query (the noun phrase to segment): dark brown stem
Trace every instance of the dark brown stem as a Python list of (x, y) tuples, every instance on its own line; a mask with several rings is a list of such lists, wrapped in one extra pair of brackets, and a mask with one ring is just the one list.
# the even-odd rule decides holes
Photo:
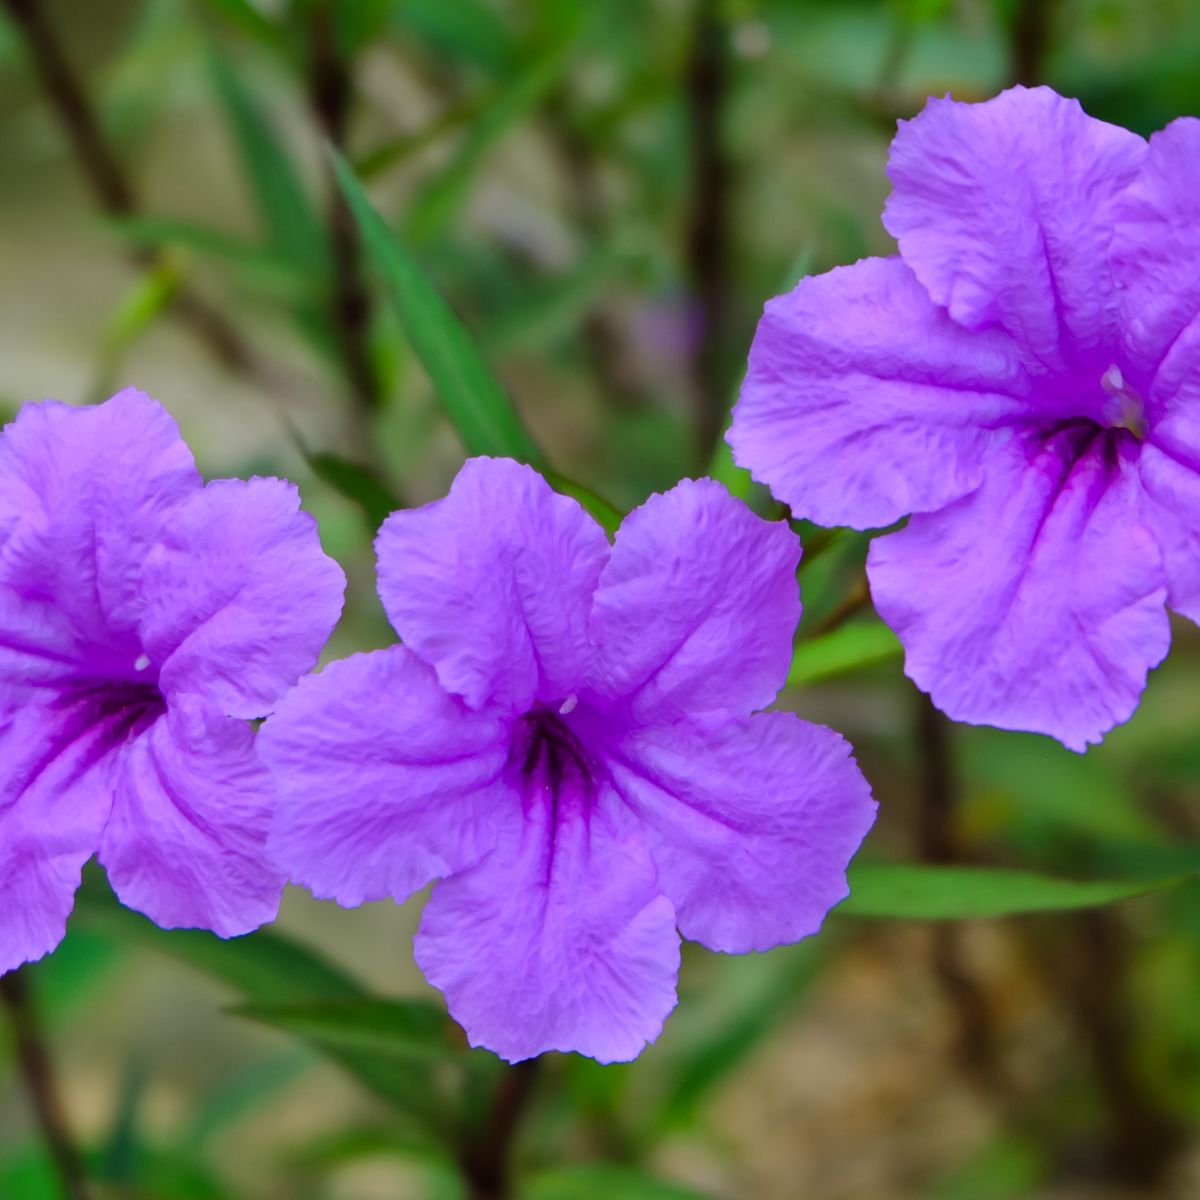
[(16, 1055), (29, 1095), (30, 1100), (61, 1183), (64, 1200), (89, 1200), (91, 1192), (83, 1159), (71, 1135), (58, 1090), (50, 1057), (44, 1041), (26, 978), (18, 971), (0, 977), (0, 998), (6, 1010), (13, 1033)]
[(460, 1161), (470, 1200), (508, 1200), (512, 1197), (511, 1162), (512, 1148), (521, 1119), (533, 1093), (540, 1067), (540, 1060), (535, 1058), (506, 1069), (499, 1082), (483, 1125), (476, 1136), (464, 1148)]
[(687, 70), (686, 90), (690, 119), (692, 170), (690, 184), (691, 206), (687, 232), (687, 269), (699, 312), (697, 342), (692, 361), (692, 389), (696, 420), (698, 462), (705, 468), (725, 425), (729, 385), (726, 368), (726, 345), (730, 298), (730, 249), (729, 226), (732, 175), (724, 144), (722, 125), (730, 74), (727, 31), (720, 15), (719, 0), (696, 0), (696, 19), (692, 48)]
[[(332, 264), (331, 315), (347, 380), (363, 420), (377, 408), (381, 398), (369, 351), (371, 304), (362, 269), (360, 240), (352, 212), (331, 171), (328, 176), (328, 231)], [(309, 104), (326, 140), (341, 152), (345, 147), (348, 120), (353, 93), (351, 76), (346, 62), (337, 49), (333, 19), (335, 6), (327, 0), (312, 4), (307, 27), (309, 59)]]
[(1044, 70), (1055, 6), (1054, 0), (1019, 0), (1012, 27), (1010, 46), (1010, 77), (1012, 83), (1034, 86), (1043, 82)]
[[(139, 210), (133, 187), (104, 135), (81, 82), (73, 68), (39, 0), (0, 0), (25, 38), (33, 65), (48, 99), (64, 129), (76, 159), (103, 212), (115, 217), (130, 216)], [(222, 314), (193, 293), (181, 288), (173, 301), (172, 312), (198, 336), (222, 363), (233, 369), (247, 371), (256, 369), (252, 351)], [(139, 267), (150, 267), (157, 261), (156, 253), (137, 247), (130, 253)]]
[[(961, 1072), (993, 1103), (1007, 1095), (1007, 1082), (1002, 1072), (992, 1031), (993, 1023), (986, 996), (966, 966), (963, 958), (961, 928), (952, 923), (934, 923), (931, 930), (933, 968), (940, 987), (957, 1020), (956, 1053)], [(917, 697), (917, 723), (916, 738), (919, 755), (920, 789), (917, 834), (922, 861), (945, 865), (962, 859), (953, 823), (958, 791), (951, 745), (951, 724), (923, 693)]]
[(1108, 1112), (1108, 1153), (1102, 1169), (1107, 1178), (1117, 1178), (1134, 1186), (1155, 1188), (1162, 1183), (1186, 1138), (1185, 1130), (1153, 1097), (1135, 1068), (1131, 1054), (1132, 1016), (1124, 989), (1130, 958), (1127, 933), (1118, 913), (1098, 908), (1072, 918), (1072, 945), (1066, 957), (1066, 970), (1058, 969), (1062, 1000), (1090, 1054), (1095, 1077)]

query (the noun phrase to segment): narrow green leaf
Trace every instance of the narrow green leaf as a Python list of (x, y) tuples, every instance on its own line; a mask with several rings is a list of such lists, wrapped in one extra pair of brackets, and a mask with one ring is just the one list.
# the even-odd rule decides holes
[(347, 163), (331, 150), (337, 178), (361, 229), (368, 255), (381, 277), (416, 353), (430, 377), (469, 454), (508, 456), (540, 466), (544, 458), (522, 425), (503, 390), (489, 370), (464, 327), (422, 273), (414, 258), (374, 209)]
[(360, 508), (371, 531), (376, 531), (390, 513), (403, 506), (399, 497), (368, 468), (330, 452), (319, 452), (305, 457), (315, 475)]
[(524, 1200), (612, 1200), (615, 1196), (625, 1200), (712, 1200), (709, 1195), (683, 1185), (662, 1180), (635, 1167), (596, 1163), (575, 1165), (548, 1170), (529, 1179), (520, 1192)]
[(817, 637), (800, 641), (795, 648), (787, 682), (788, 687), (803, 687), (828, 678), (841, 675), (902, 656), (903, 649), (895, 634), (879, 620), (849, 623)]
[(277, 1005), (249, 1004), (231, 1008), (232, 1013), (306, 1038), (325, 1047), (370, 1050), (380, 1055), (422, 1062), (445, 1061), (462, 1062), (470, 1055), (442, 1008), (430, 1003), (413, 1000), (388, 1000), (362, 997), (353, 999)]
[(543, 471), (547, 482), (557, 491), (575, 499), (604, 529), (611, 536), (615, 534), (623, 519), (623, 514), (611, 503), (584, 486), (550, 470)]
[(178, 265), (165, 258), (153, 265), (123, 297), (107, 323), (104, 334), (105, 351), (110, 354), (122, 353), (164, 312), (177, 292), (181, 281)]
[(238, 26), (243, 32), (265, 44), (277, 47), (279, 42), (279, 32), (274, 23), (248, 0), (207, 0), (208, 6), (216, 11)]
[(245, 266), (297, 276), (296, 266), (276, 250), (257, 246), (241, 237), (186, 220), (148, 216), (113, 218), (109, 223), (116, 232), (135, 244), (155, 248), (174, 247), (201, 255), (221, 258)]
[(242, 169), (254, 197), (269, 244), (292, 261), (310, 268), (323, 266), (326, 259), (326, 244), (323, 226), (311, 202), (300, 177), (283, 147), (283, 143), (225, 58), (217, 53), (212, 56), (212, 71), (218, 94), (225, 109), (238, 150)]
[(1187, 874), (1123, 880), (1074, 881), (1015, 869), (977, 867), (897, 864), (859, 864), (849, 870), (850, 896), (837, 910), (838, 915), (923, 920), (948, 920), (982, 918), (1097, 907), (1177, 885), (1195, 876)]
[(75, 919), (86, 927), (94, 928), (163, 953), (224, 982), (258, 1003), (272, 1003), (305, 998), (347, 998), (363, 995), (359, 984), (317, 953), (279, 933), (263, 930), (238, 938), (223, 940), (205, 930), (162, 930), (147, 919), (118, 904), (101, 881), (92, 878), (79, 892)]

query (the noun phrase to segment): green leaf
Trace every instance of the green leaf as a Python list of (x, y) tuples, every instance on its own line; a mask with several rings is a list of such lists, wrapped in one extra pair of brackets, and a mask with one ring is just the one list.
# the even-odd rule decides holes
[(279, 32), (274, 23), (248, 0), (207, 0), (208, 6), (221, 14), (247, 34), (263, 43), (277, 48), (279, 43)]
[(289, 276), (294, 286), (297, 275), (296, 266), (276, 250), (260, 247), (242, 238), (186, 220), (159, 217), (136, 216), (111, 219), (109, 223), (118, 233), (136, 244), (155, 248), (174, 247), (201, 255), (222, 258), (241, 266)]
[(469, 454), (507, 456), (540, 466), (544, 456), (521, 424), (505, 393), (487, 367), (465, 328), (425, 277), (412, 255), (376, 212), (347, 163), (331, 150), (337, 178), (362, 232), (367, 253), (381, 277), (415, 351), (429, 375)]
[(601, 525), (610, 537), (615, 534), (623, 519), (623, 514), (611, 503), (584, 486), (573, 481), (551, 470), (544, 470), (546, 481), (557, 491), (573, 498)]
[(841, 675), (901, 656), (904, 650), (895, 634), (881, 622), (872, 620), (847, 624), (822, 635), (800, 641), (795, 648), (787, 680), (787, 687), (803, 687), (828, 678)]
[(712, 1200), (709, 1195), (683, 1185), (662, 1180), (634, 1167), (597, 1163), (554, 1168), (533, 1177), (518, 1191), (523, 1200), (612, 1200), (615, 1196), (625, 1200)]
[(448, 164), (421, 189), (412, 205), (405, 222), (405, 235), (411, 243), (419, 244), (434, 238), (454, 220), (470, 193), (476, 176), (487, 154), (503, 136), (523, 118), (561, 78), (569, 60), (569, 51), (577, 21), (544, 52), (535, 57), (528, 67), (506, 80), (488, 102), (480, 106), (478, 118), (470, 123), (457, 151)]
[(1109, 904), (1179, 884), (1194, 877), (1194, 873), (1121, 880), (1074, 881), (1015, 869), (960, 866), (893, 864), (860, 864), (852, 867), (849, 874), (850, 897), (837, 908), (837, 914), (846, 916), (927, 920), (949, 920), (997, 917), (1031, 913), (1082, 909)]
[(368, 468), (330, 452), (318, 452), (305, 457), (316, 476), (361, 509), (371, 532), (376, 531), (390, 513), (403, 506), (399, 497)]
[(222, 981), (256, 1002), (273, 1003), (306, 998), (347, 998), (362, 995), (362, 989), (356, 981), (314, 951), (278, 933), (264, 930), (226, 941), (204, 930), (162, 930), (145, 918), (118, 904), (106, 887), (93, 877), (79, 891), (76, 920), (86, 927), (97, 929), (163, 953)]
[(256, 202), (269, 245), (291, 261), (311, 269), (324, 267), (326, 262), (326, 244), (324, 228), (280, 139), (226, 60), (217, 52), (212, 58), (213, 77), (236, 143), (243, 171)]
[(442, 1008), (427, 1002), (412, 1000), (388, 1000), (363, 997), (354, 999), (278, 1005), (248, 1004), (231, 1008), (233, 1013), (303, 1037), (326, 1048), (366, 1049), (385, 1057), (394, 1057), (421, 1062), (464, 1062), (470, 1055)]

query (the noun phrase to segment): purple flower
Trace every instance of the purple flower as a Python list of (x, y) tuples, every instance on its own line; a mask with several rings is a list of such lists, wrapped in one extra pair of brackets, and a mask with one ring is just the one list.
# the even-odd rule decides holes
[(313, 662), (340, 612), (344, 576), (322, 553), (312, 518), (299, 512), (296, 488), (277, 479), (219, 480), (204, 484), (174, 422), (156, 402), (129, 389), (96, 408), (73, 408), (55, 403), (27, 405), (0, 438), (0, 930), (0, 973), (48, 953), (62, 938), (83, 864), (97, 851), (120, 898), (164, 926), (202, 926), (226, 937), (248, 931), (276, 914), (283, 878), (265, 859), (265, 835), (275, 793), (245, 718), (262, 716)]
[(1195, 620), (1200, 612), (1200, 120), (1180, 119), (1149, 140), (1091, 118), (1051, 90), (1015, 88), (981, 105), (935, 99), (896, 135), (888, 165), (893, 188), (883, 221), (899, 243), (900, 257), (867, 260), (806, 281), (765, 308), (730, 436), (736, 457), (798, 513), (822, 523), (880, 528), (913, 513), (905, 529), (874, 541), (868, 567), (875, 606), (906, 644), (908, 673), (949, 715), (961, 720), (1048, 733), (1079, 751), (1132, 714), (1150, 669), (1164, 658), (1170, 641), (1165, 603)]
[(472, 459), (444, 500), (388, 518), (377, 539), (381, 598), (405, 645), (352, 657), (302, 681), (262, 729), (262, 752), (279, 777), (282, 795), (270, 847), (295, 880), (347, 907), (388, 896), (401, 900), (438, 878), (416, 939), (417, 961), (472, 1039), (514, 1062), (548, 1050), (577, 1051), (605, 1061), (631, 1059), (657, 1034), (675, 999), (680, 933), (719, 951), (760, 950), (815, 933), (828, 909), (846, 895), (845, 866), (873, 821), (874, 803), (842, 737), (787, 713), (749, 714), (773, 701), (785, 678), (799, 605), (795, 576), (800, 546), (785, 525), (763, 523), (712, 481), (686, 482), (626, 518), (613, 546), (574, 500), (555, 494), (534, 471), (507, 460)]

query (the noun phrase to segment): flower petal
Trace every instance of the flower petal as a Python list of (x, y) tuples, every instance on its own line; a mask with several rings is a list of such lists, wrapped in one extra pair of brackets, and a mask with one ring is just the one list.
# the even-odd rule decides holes
[(114, 891), (125, 904), (140, 911), (164, 928), (200, 927), (227, 938), (249, 932), (276, 916), (284, 880), (266, 858), (265, 841), (276, 794), (270, 775), (255, 753), (253, 730), (245, 722), (228, 717), (203, 702), (188, 698), (178, 702), (129, 744), (100, 853)]
[(138, 391), (125, 390), (98, 407), (74, 408), (52, 402), (25, 406), (0, 440), (0, 678), (35, 684), (74, 682), (84, 677), (132, 675), (141, 650), (136, 637), (141, 566), (177, 504), (200, 487), (201, 480), (175, 423), (162, 407)]
[(552, 1050), (578, 1052), (604, 1062), (631, 1060), (656, 1037), (676, 1001), (679, 943), (671, 903), (661, 894), (646, 847), (610, 795), (589, 806), (578, 796), (560, 796), (554, 805), (545, 793), (526, 796), (527, 811), (521, 819), (521, 797), (513, 792), (513, 818), (501, 824), (498, 846), (475, 866), (436, 885), (415, 940), (416, 959), (428, 980), (445, 994), (451, 1014), (464, 1026), (472, 1046), (485, 1046), (512, 1063)]
[(901, 260), (873, 258), (802, 281), (791, 293), (768, 302), (752, 346), (748, 370), (728, 437), (735, 459), (798, 514), (825, 525), (886, 526), (911, 512), (935, 509), (973, 489), (980, 480), (979, 456), (993, 426), (1029, 412), (1031, 385), (1012, 343), (1001, 331), (964, 332), (934, 303)]
[(556, 494), (536, 472), (509, 459), (469, 459), (445, 498), (415, 510), (394, 512), (383, 524), (377, 539), (380, 595), (391, 622), (405, 643), (435, 668), (443, 685), (475, 708), (490, 700), (512, 712), (525, 711), (534, 699), (561, 700), (574, 689), (588, 663), (587, 616), (598, 576), (609, 554), (604, 532), (573, 499)]
[(800, 555), (799, 541), (785, 523), (763, 521), (715, 481), (687, 479), (665, 494), (655, 495), (624, 519), (595, 597), (591, 629), (596, 654), (589, 687), (594, 696), (627, 701), (634, 722), (671, 721), (678, 712), (730, 711), (743, 714), (772, 702), (785, 681), (800, 607), (796, 573)]
[(1187, 397), (1174, 413), (1159, 422), (1141, 453), (1139, 469), (1143, 485), (1143, 519), (1156, 536), (1162, 553), (1171, 608), (1200, 623), (1200, 375), (1199, 371), (1180, 398)]
[(496, 837), (489, 813), (496, 802), (494, 792), (508, 755), (505, 729), (493, 715), (473, 712), (441, 688), (432, 669), (405, 648), (395, 647), (331, 663), (320, 674), (304, 678), (262, 727), (259, 752), (275, 774), (281, 796), (269, 843), (271, 855), (296, 883), (348, 907), (389, 896), (401, 901), (430, 881), (471, 865), (492, 846)]
[[(1163, 569), (1157, 543), (1140, 519), (1140, 487), (1128, 442), (1115, 449), (1106, 435), (1076, 431), (1045, 441), (1012, 441), (992, 452), (981, 489), (941, 512), (912, 518), (906, 529), (874, 542), (867, 567), (876, 608), (905, 644), (907, 674), (953, 719), (1048, 734), (1079, 751), (1132, 714), (1151, 668), (1163, 659), (1169, 644)], [(1069, 439), (1090, 436), (1087, 449)]]
[(159, 683), (167, 697), (182, 693), (206, 698), (229, 715), (248, 718), (265, 715), (288, 687), (313, 666), (340, 614), (345, 580), (340, 567), (322, 551), (314, 518), (300, 511), (296, 486), (278, 479), (256, 478), (246, 481), (228, 479), (211, 482), (177, 509), (160, 545), (147, 558), (144, 575), (146, 607), (141, 629), (148, 656), (160, 668)]
[(901, 254), (937, 304), (945, 306), (954, 320), (972, 329), (999, 323), (1035, 361), (1055, 370), (1081, 366), (1098, 380), (1116, 337), (1116, 295), (1107, 260), (1118, 193), (1134, 178), (1147, 150), (1145, 141), (1129, 131), (1086, 116), (1077, 100), (1063, 98), (1049, 89), (1016, 87), (978, 105), (933, 98), (915, 119), (902, 123), (892, 145), (888, 171), (895, 189), (885, 208), (884, 223), (899, 243)]
[(645, 827), (663, 891), (674, 902), (681, 934), (718, 951), (740, 953), (793, 942), (818, 931), (827, 912), (847, 895), (846, 867), (874, 821), (876, 805), (844, 739), (830, 729), (806, 722), (789, 713), (768, 713), (737, 721), (689, 721), (634, 731), (612, 753), (608, 761), (614, 784)]
[(1180, 388), (1200, 371), (1200, 120), (1182, 117), (1152, 136), (1142, 170), (1135, 181), (1122, 193), (1116, 208), (1116, 226), (1111, 253), (1114, 271), (1120, 284), (1122, 327), (1128, 359), (1125, 364), (1132, 383), (1143, 391), (1152, 410), (1170, 408)]
[(0, 718), (0, 914), (0, 974), (45, 955), (62, 940), (83, 866), (98, 847), (111, 804), (122, 748), (109, 723), (98, 719), (91, 697), (83, 696), (26, 704)]

